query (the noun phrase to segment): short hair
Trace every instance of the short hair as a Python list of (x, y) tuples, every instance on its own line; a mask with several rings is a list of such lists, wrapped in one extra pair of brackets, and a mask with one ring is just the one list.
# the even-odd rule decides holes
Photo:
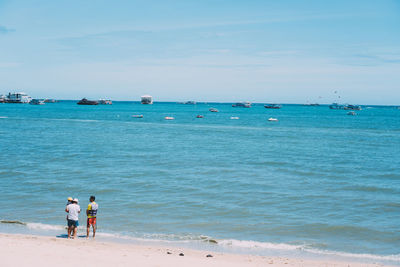
[(95, 200), (95, 196), (90, 196), (90, 200), (94, 200), (93, 201)]

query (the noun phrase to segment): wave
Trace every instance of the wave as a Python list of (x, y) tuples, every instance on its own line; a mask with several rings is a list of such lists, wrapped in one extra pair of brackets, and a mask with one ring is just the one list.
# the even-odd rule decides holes
[(9, 117), (4, 116), (0, 116), (0, 119), (7, 119)]
[[(338, 251), (313, 248), (313, 244), (302, 244), (298, 245), (285, 243), (280, 243), (264, 242), (248, 240), (222, 239), (217, 239), (203, 235), (193, 235), (189, 234), (185, 235), (167, 234), (140, 234), (132, 235), (120, 233), (97, 232), (97, 236), (117, 240), (123, 240), (135, 242), (148, 242), (166, 244), (174, 244), (207, 243), (212, 246), (230, 250), (239, 250), (246, 253), (262, 254), (263, 252), (271, 254), (271, 252), (286, 252), (303, 252), (311, 255), (330, 256), (364, 260), (388, 261), (400, 263), (400, 254), (386, 255), (382, 255), (362, 253), (353, 253)], [(5, 224), (13, 224), (23, 226), (33, 230), (57, 231), (64, 231), (67, 226), (25, 222), (14, 220), (0, 220), (0, 223)], [(83, 231), (87, 228), (81, 225), (77, 228)]]

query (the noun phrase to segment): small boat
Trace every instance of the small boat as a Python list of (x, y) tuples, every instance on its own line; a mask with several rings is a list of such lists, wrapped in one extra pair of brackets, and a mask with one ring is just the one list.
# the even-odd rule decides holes
[(187, 102), (183, 102), (183, 104), (190, 105), (196, 105), (196, 102), (194, 101), (185, 101)]
[(344, 109), (344, 105), (341, 105), (337, 103), (334, 103), (330, 105), (329, 108), (332, 109), (336, 110), (339, 109)]
[(272, 117), (267, 120), (269, 121), (278, 121), (278, 119), (276, 118), (272, 118)]
[(132, 118), (143, 118), (143, 115), (142, 114), (138, 114), (136, 115), (132, 115)]
[(357, 113), (353, 111), (351, 111), (346, 114), (348, 115), (352, 115), (353, 116), (357, 115)]
[(231, 107), (240, 107), (249, 108), (251, 107), (251, 103), (249, 102), (239, 102), (231, 105), (233, 106)]
[(55, 99), (45, 99), (44, 102), (47, 103), (54, 103), (59, 102)]
[(44, 105), (45, 103), (45, 101), (41, 99), (32, 99), (29, 103), (29, 104), (34, 105)]
[(204, 118), (204, 116), (202, 115), (197, 115), (196, 118)]
[(232, 120), (238, 120), (239, 118), (240, 117), (233, 116), (229, 118)]
[(98, 102), (97, 101), (89, 100), (85, 98), (83, 98), (83, 99), (76, 103), (79, 105), (98, 105)]
[(220, 112), (218, 110), (214, 108), (210, 108), (209, 111), (212, 112)]
[(163, 119), (168, 120), (173, 120), (176, 118), (167, 116)]
[(347, 105), (342, 109), (347, 110), (362, 110), (361, 106), (355, 105)]
[(101, 99), (97, 102), (101, 105), (112, 105), (112, 101), (108, 99)]
[(279, 109), (283, 106), (276, 104), (268, 104), (263, 106), (266, 108), (271, 109)]

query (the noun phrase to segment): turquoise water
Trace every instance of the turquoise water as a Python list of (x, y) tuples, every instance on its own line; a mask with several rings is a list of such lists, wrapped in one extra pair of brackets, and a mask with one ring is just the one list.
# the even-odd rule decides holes
[[(348, 116), (344, 110), (329, 110), (327, 106), (284, 105), (281, 110), (270, 110), (256, 104), (251, 108), (234, 108), (229, 104), (208, 104), (186, 105), (171, 103), (158, 103), (147, 105), (131, 102), (116, 102), (111, 106), (79, 106), (71, 100), (42, 106), (11, 104), (0, 104), (0, 220), (20, 220), (28, 225), (0, 224), (0, 231), (52, 231), (60, 234), (65, 223), (64, 207), (68, 196), (79, 197), (82, 208), (86, 208), (90, 194), (96, 195), (100, 208), (98, 218), (99, 234), (189, 243), (217, 240), (218, 244), (210, 243), (210, 247), (238, 248), (262, 254), (273, 249), (296, 253), (308, 253), (359, 256), (365, 258), (389, 260), (400, 263), (400, 110), (392, 107), (366, 107), (355, 116)], [(176, 117), (172, 122), (164, 120), (165, 115)], [(219, 109), (219, 113), (208, 112), (210, 106)], [(143, 118), (131, 118), (135, 114), (144, 114)], [(267, 121), (271, 117), (278, 118), (278, 122)], [(240, 120), (231, 120), (230, 116), (239, 116)], [(204, 115), (203, 119), (195, 118), (198, 113)], [(81, 225), (86, 217), (81, 215)]]

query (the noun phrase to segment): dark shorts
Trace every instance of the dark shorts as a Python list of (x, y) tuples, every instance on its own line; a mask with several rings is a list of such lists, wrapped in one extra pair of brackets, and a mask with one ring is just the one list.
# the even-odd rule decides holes
[(79, 225), (78, 221), (73, 220), (69, 220), (68, 218), (68, 227), (78, 227)]
[(88, 218), (87, 221), (87, 226), (89, 227), (91, 225), (95, 226), (96, 224), (96, 217), (92, 218)]

